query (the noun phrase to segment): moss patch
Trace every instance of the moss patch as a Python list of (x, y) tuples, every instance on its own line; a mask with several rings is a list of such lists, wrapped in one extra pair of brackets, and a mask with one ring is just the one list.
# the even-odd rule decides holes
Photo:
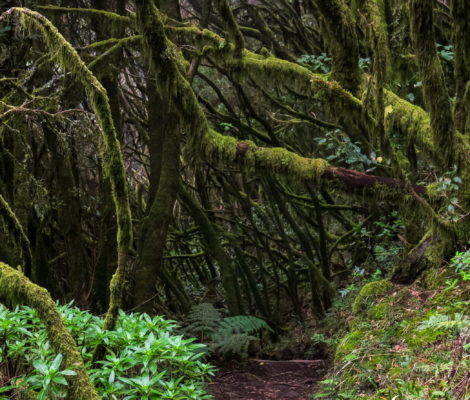
[(378, 297), (387, 294), (385, 293), (394, 287), (394, 286), (390, 281), (386, 280), (380, 280), (382, 281), (371, 282), (365, 285), (361, 290), (357, 296), (352, 306), (353, 315), (357, 315), (370, 309), (375, 302), (376, 302)]

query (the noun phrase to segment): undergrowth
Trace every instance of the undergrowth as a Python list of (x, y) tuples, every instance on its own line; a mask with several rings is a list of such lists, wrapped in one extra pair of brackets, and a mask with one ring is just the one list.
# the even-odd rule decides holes
[[(151, 317), (146, 314), (130, 314), (120, 313), (116, 330), (112, 331), (103, 330), (103, 319), (68, 305), (58, 307), (67, 327), (74, 337), (85, 362), (91, 379), (103, 399), (119, 400), (146, 399), (189, 399), (200, 400), (212, 398), (205, 392), (205, 382), (214, 371), (210, 365), (200, 361), (202, 345), (175, 333), (176, 324), (159, 316)], [(49, 344), (44, 326), (39, 319), (35, 310), (27, 307), (20, 307), (10, 310), (0, 305), (0, 400), (30, 398), (55, 400), (67, 398), (67, 378), (74, 375), (74, 371), (64, 370), (61, 366), (63, 356), (54, 353)], [(106, 351), (104, 359), (93, 365), (93, 352), (100, 343), (105, 343)]]
[(438, 399), (461, 400), (470, 398), (470, 251), (456, 254), (448, 267), (437, 270), (430, 270), (411, 286), (395, 285), (387, 280), (372, 281), (364, 285), (357, 295), (351, 307), (353, 311), (348, 321), (349, 330), (336, 344), (333, 370), (321, 384), (320, 390), (313, 397), (317, 399), (328, 399), (413, 400)]

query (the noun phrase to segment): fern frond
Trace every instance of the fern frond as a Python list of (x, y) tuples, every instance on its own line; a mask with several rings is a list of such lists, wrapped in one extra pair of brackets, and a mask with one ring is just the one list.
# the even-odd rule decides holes
[(185, 328), (185, 331), (190, 332), (194, 334), (199, 333), (206, 334), (211, 336), (218, 330), (219, 324), (222, 319), (221, 314), (216, 310), (212, 304), (208, 303), (202, 303), (192, 307), (188, 315), (188, 318), (191, 323), (188, 327)]
[(222, 332), (226, 332), (232, 334), (243, 333), (248, 334), (252, 334), (261, 331), (263, 328), (271, 332), (272, 330), (267, 323), (263, 320), (254, 316), (233, 316), (231, 317), (226, 317), (220, 322), (218, 331)]
[(423, 322), (418, 326), (418, 330), (422, 331), (423, 330), (429, 329), (447, 331), (460, 331), (466, 328), (470, 327), (470, 319), (466, 316), (462, 314), (456, 313), (453, 318), (448, 315), (444, 314), (437, 314), (433, 315), (427, 320)]
[(234, 358), (241, 359), (248, 357), (248, 353), (249, 347), (252, 342), (259, 341), (259, 338), (244, 333), (234, 334), (229, 334), (226, 332), (224, 333), (218, 333), (213, 343), (208, 347), (213, 351), (220, 353), (224, 358), (230, 359)]

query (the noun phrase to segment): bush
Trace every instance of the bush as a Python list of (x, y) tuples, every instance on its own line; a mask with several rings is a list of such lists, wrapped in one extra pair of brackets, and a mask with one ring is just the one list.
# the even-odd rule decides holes
[[(146, 314), (126, 314), (121, 311), (116, 331), (103, 331), (103, 319), (68, 305), (59, 307), (66, 325), (74, 337), (86, 365), (92, 381), (103, 399), (148, 399), (177, 400), (190, 399), (202, 400), (212, 398), (204, 391), (205, 381), (214, 372), (213, 367), (200, 361), (202, 345), (193, 343), (194, 339), (186, 339), (174, 333), (175, 323), (158, 316), (152, 318)], [(54, 353), (50, 347), (44, 326), (33, 309), (26, 307), (17, 307), (12, 311), (0, 306), (0, 387), (0, 400), (15, 398), (22, 393), (38, 399), (48, 399), (52, 400), (66, 398), (67, 378), (76, 373), (61, 369), (62, 356)], [(93, 366), (92, 359), (94, 350), (100, 343), (105, 345), (105, 357)]]

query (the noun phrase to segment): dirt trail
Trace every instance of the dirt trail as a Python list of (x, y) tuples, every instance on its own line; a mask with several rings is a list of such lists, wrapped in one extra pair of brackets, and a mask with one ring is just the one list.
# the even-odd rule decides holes
[(312, 394), (315, 390), (316, 383), (324, 376), (326, 367), (324, 360), (292, 360), (284, 361), (262, 360), (250, 360), (245, 362), (220, 366), (219, 371), (210, 387), (210, 391), (215, 400), (311, 400)]

